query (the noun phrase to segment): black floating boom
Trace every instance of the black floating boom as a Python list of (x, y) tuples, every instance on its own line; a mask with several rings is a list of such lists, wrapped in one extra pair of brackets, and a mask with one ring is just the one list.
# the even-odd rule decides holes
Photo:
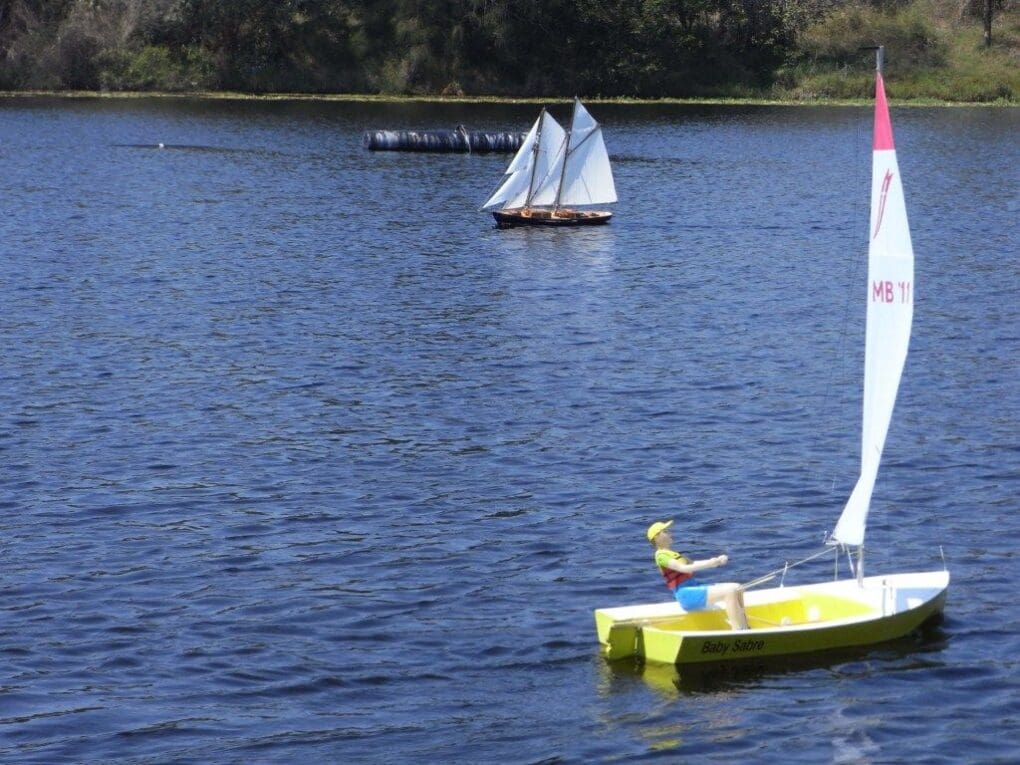
[(504, 132), (471, 132), (459, 125), (455, 130), (411, 131), (374, 130), (365, 132), (363, 140), (365, 148), (374, 151), (450, 152), (473, 153), (497, 152), (508, 153), (517, 151), (527, 134)]

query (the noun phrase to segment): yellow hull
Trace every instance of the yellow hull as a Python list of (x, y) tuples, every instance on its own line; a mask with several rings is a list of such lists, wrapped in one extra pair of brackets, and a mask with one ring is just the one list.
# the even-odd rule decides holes
[(685, 612), (674, 602), (595, 610), (596, 626), (604, 657), (613, 660), (637, 655), (649, 661), (673, 664), (690, 664), (799, 654), (882, 643), (908, 634), (943, 610), (949, 581), (948, 571), (868, 577), (860, 584), (854, 579), (801, 586), (750, 591), (744, 597), (750, 630), (730, 631), (723, 609), (716, 608), (697, 612)]

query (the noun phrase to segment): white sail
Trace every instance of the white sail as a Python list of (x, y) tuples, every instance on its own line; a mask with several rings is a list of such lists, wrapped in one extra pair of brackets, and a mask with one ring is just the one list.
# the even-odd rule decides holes
[(555, 168), (562, 162), (562, 150), (566, 134), (556, 120), (543, 109), (538, 119), (508, 167), (503, 181), (481, 208), (485, 210), (498, 207), (504, 209), (519, 209), (545, 203), (536, 198), (544, 179), (556, 172)]
[(506, 209), (548, 206), (554, 204), (556, 188), (554, 184), (550, 187), (550, 179), (556, 180), (560, 177), (567, 134), (561, 126), (546, 112), (540, 128), (529, 182), (523, 192), (508, 200)]
[(544, 109), (509, 165), (497, 189), (482, 206), (482, 210), (541, 207), (579, 206), (617, 202), (614, 180), (601, 128), (579, 100), (575, 100), (570, 133), (566, 132)]
[(496, 207), (504, 206), (507, 200), (518, 196), (522, 190), (526, 191), (531, 180), (530, 170), (533, 160), (535, 143), (545, 112), (543, 110), (510, 163), (498, 187), (480, 209), (486, 210)]
[(611, 167), (601, 128), (579, 100), (575, 100), (568, 150), (563, 172), (557, 204), (563, 206), (602, 204), (617, 202), (617, 197)]
[(861, 472), (857, 483), (841, 515), (833, 535), (836, 541), (849, 545), (862, 546), (870, 502), (908, 348), (913, 314), (913, 251), (882, 77), (880, 72), (877, 77), (871, 205), (862, 437)]
[(594, 119), (579, 100), (575, 99), (571, 128), (559, 154), (550, 165), (550, 170), (537, 187), (533, 203), (537, 205), (554, 206), (578, 206), (611, 203), (617, 200), (611, 168), (600, 125)]

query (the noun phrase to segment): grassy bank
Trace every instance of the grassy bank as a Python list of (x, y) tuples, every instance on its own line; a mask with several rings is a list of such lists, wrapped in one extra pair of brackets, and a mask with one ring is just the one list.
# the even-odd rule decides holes
[[(342, 94), (276, 93), (249, 93), (226, 91), (197, 91), (191, 92), (139, 91), (37, 90), (0, 91), (0, 98), (117, 99), (193, 99), (235, 101), (281, 102), (287, 101), (371, 103), (525, 104), (539, 106), (557, 106), (573, 100), (573, 94), (551, 97), (461, 96), (425, 95), (389, 95), (346, 93)], [(821, 107), (857, 107), (873, 105), (874, 76), (870, 73), (864, 83), (869, 90), (867, 97), (839, 98), (816, 95), (806, 99), (801, 93), (776, 94), (770, 97), (669, 98), (600, 97), (584, 98), (587, 104), (680, 105), (703, 105)], [(1017, 101), (1005, 99), (966, 101), (935, 98), (927, 96), (899, 98), (888, 91), (889, 101), (897, 106), (1014, 108), (1020, 106)]]
[[(863, 103), (871, 97), (873, 55), (860, 49), (882, 43), (887, 49), (886, 83), (893, 101), (929, 104), (1020, 104), (1020, 0), (994, 0), (993, 45), (985, 46), (980, 11), (984, 0), (800, 0), (749, 5), (743, 0), (682, 4), (653, 2), (621, 5), (607, 0), (555, 0), (546, 14), (568, 26), (557, 36), (528, 15), (479, 14), (477, 2), (450, 0), (449, 13), (403, 18), (412, 7), (393, 0), (380, 0), (374, 11), (353, 13), (343, 4), (325, 4), (317, 14), (297, 13), (286, 4), (247, 0), (250, 16), (227, 13), (232, 3), (188, 5), (188, 14), (160, 14), (171, 6), (154, 0), (129, 0), (140, 11), (125, 22), (116, 13), (127, 0), (19, 0), (20, 13), (0, 14), (0, 91), (91, 96), (155, 94), (221, 98), (553, 102), (578, 94), (591, 101), (706, 103)], [(548, 66), (548, 49), (556, 49), (557, 66)], [(526, 46), (505, 46), (525, 33)]]
[(942, 0), (917, 0), (890, 12), (865, 6), (849, 5), (841, 7), (803, 32), (798, 53), (788, 65), (777, 72), (775, 95), (784, 100), (850, 99), (867, 97), (872, 88), (873, 73), (859, 65), (862, 55), (860, 48), (881, 43), (887, 46), (886, 79), (891, 98), (936, 103), (1020, 103), (1020, 10), (1015, 8), (996, 14), (991, 47), (985, 46), (981, 21), (961, 14), (959, 3)]

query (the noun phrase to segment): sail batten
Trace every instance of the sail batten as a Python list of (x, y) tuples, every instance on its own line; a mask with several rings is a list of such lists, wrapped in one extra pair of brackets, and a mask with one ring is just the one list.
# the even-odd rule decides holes
[(837, 542), (859, 546), (863, 544), (868, 513), (908, 348), (912, 322), (914, 293), (914, 259), (905, 204), (881, 73), (876, 76), (876, 96), (868, 267), (866, 333), (860, 476), (832, 535)]

